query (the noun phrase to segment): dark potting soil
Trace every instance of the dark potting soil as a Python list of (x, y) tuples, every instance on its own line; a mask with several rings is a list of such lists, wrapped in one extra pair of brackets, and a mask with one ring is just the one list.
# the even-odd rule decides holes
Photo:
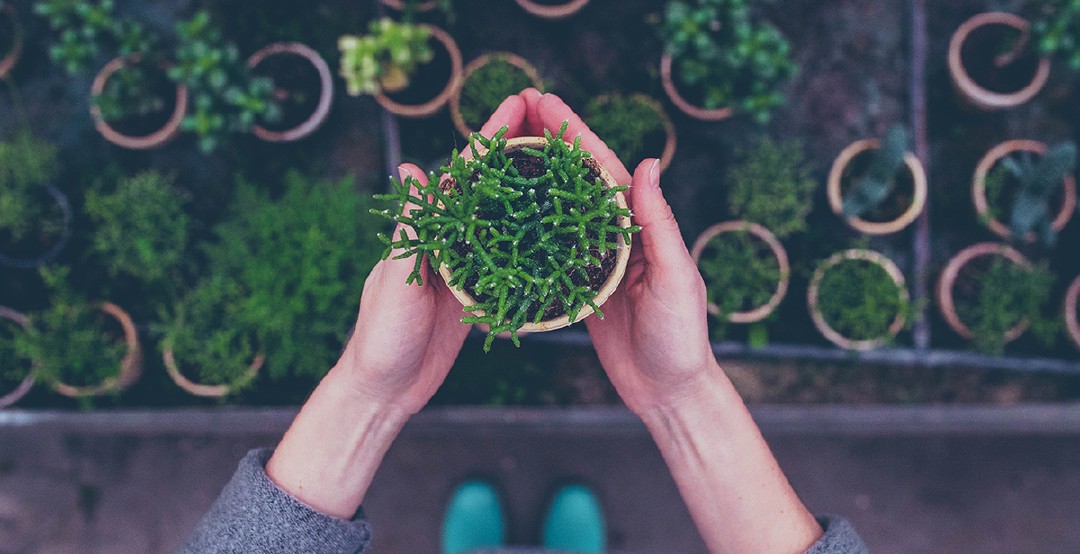
[(262, 126), (273, 131), (280, 131), (292, 129), (303, 123), (313, 114), (319, 103), (321, 82), (318, 71), (306, 58), (292, 53), (283, 53), (266, 57), (252, 72), (255, 76), (269, 78), (274, 84), (273, 98), (281, 109), (281, 117), (276, 121), (259, 121)]
[[(894, 188), (881, 204), (859, 217), (870, 222), (887, 222), (895, 220), (905, 212), (912, 204), (914, 193), (914, 180), (908, 166), (904, 163), (894, 176), (895, 181)], [(871, 163), (875, 150), (861, 152), (853, 158), (845, 170), (841, 179), (841, 187), (842, 193), (846, 193), (856, 180), (866, 173)]]
[(396, 102), (407, 105), (422, 104), (435, 98), (446, 86), (452, 73), (450, 54), (442, 43), (431, 37), (428, 44), (433, 48), (434, 54), (431, 61), (419, 65), (410, 73), (408, 85), (401, 90), (393, 93), (385, 92), (386, 96)]
[(981, 86), (996, 93), (1014, 93), (1031, 83), (1040, 59), (1029, 42), (1017, 58), (1002, 66), (1000, 57), (1011, 52), (1022, 36), (1020, 31), (1005, 25), (986, 25), (975, 30), (970, 34), (961, 49), (961, 61), (972, 79)]
[[(176, 84), (169, 80), (164, 70), (143, 63), (137, 68), (138, 74), (136, 78), (141, 81), (140, 87), (147, 96), (140, 100), (142, 106), (122, 106), (127, 111), (124, 117), (108, 120), (109, 125), (118, 132), (127, 136), (138, 137), (149, 135), (162, 129), (170, 119), (176, 106), (177, 95)], [(110, 80), (121, 78), (121, 73), (135, 69), (126, 67), (115, 72)]]

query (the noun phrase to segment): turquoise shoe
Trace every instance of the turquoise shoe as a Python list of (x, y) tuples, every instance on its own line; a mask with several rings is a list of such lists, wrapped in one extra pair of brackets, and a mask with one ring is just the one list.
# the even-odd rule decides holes
[(501, 546), (505, 544), (506, 528), (505, 516), (498, 493), (491, 484), (478, 480), (470, 480), (460, 485), (450, 499), (444, 518), (442, 534), (442, 553), (447, 554), (455, 554), (476, 549)]
[(542, 533), (544, 547), (553, 550), (580, 553), (603, 553), (606, 549), (606, 527), (599, 501), (595, 494), (583, 485), (567, 485), (556, 491), (544, 520)]

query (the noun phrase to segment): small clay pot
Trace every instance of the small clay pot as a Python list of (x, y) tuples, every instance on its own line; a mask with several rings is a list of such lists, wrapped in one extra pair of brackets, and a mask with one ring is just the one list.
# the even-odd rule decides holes
[[(646, 104), (660, 117), (665, 131), (665, 144), (660, 157), (660, 169), (662, 173), (670, 166), (677, 148), (677, 134), (676, 129), (667, 112), (657, 100), (647, 95), (639, 93), (635, 93), (628, 97), (634, 100)], [(604, 95), (597, 98), (596, 101), (601, 104), (610, 100), (611, 95)]]
[(901, 311), (896, 316), (889, 326), (887, 335), (878, 338), (859, 340), (850, 339), (833, 329), (824, 318), (818, 306), (819, 300), (820, 284), (829, 268), (848, 260), (862, 260), (878, 265), (885, 271), (897, 286), (903, 301), (907, 302), (909, 298), (903, 274), (892, 260), (876, 251), (864, 249), (850, 249), (836, 253), (819, 265), (811, 279), (807, 294), (807, 302), (813, 324), (824, 337), (835, 345), (848, 350), (864, 351), (879, 348), (902, 330), (906, 322), (905, 314)]
[(0, 60), (0, 78), (7, 76), (15, 66), (21, 57), (24, 41), (24, 35), (22, 23), (14, 7), (11, 3), (5, 3), (0, 12), (10, 18), (13, 30), (12, 44), (6, 54)]
[[(434, 10), (438, 5), (438, 0), (427, 0), (419, 3), (415, 6), (416, 12), (428, 12)], [(404, 0), (380, 0), (380, 3), (389, 8), (399, 11), (404, 11), (406, 7)]]
[(1064, 307), (1066, 327), (1069, 335), (1076, 347), (1080, 350), (1080, 319), (1078, 319), (1078, 310), (1080, 310), (1080, 276), (1077, 276), (1068, 288), (1064, 302)]
[[(741, 220), (735, 220), (712, 225), (700, 234), (693, 245), (690, 252), (696, 266), (710, 240), (721, 234), (733, 232), (747, 232), (768, 245), (778, 264), (781, 276), (772, 295), (766, 303), (746, 311), (729, 313), (724, 317), (732, 323), (744, 324), (758, 322), (772, 314), (786, 295), (791, 275), (789, 260), (786, 251), (774, 234), (762, 225)], [(720, 307), (711, 302), (706, 306), (709, 313), (718, 317), (722, 316)]]
[(968, 105), (983, 110), (998, 110), (1014, 107), (1025, 103), (1037, 94), (1047, 82), (1050, 70), (1050, 59), (1041, 58), (1030, 83), (1013, 93), (1001, 93), (990, 90), (975, 82), (964, 65), (961, 54), (964, 43), (975, 30), (983, 26), (1000, 25), (1011, 27), (1023, 33), (1022, 43), (1028, 41), (1029, 23), (1024, 19), (1014, 14), (1002, 12), (989, 12), (976, 15), (964, 22), (953, 34), (950, 40), (947, 57), (949, 74), (955, 90)]
[[(13, 405), (24, 397), (31, 389), (36, 378), (32, 367), (25, 377), (16, 388), (10, 391), (0, 391), (0, 409)], [(29, 324), (26, 316), (16, 311), (4, 306), (0, 306), (0, 318), (9, 320), (24, 328)]]
[(731, 117), (733, 111), (731, 107), (726, 107), (714, 109), (708, 109), (692, 104), (679, 93), (674, 82), (673, 71), (673, 59), (671, 55), (665, 53), (661, 58), (661, 82), (664, 90), (671, 101), (679, 110), (693, 118), (704, 121), (720, 121)]
[(84, 386), (72, 386), (59, 382), (53, 383), (53, 389), (61, 395), (73, 398), (100, 396), (119, 392), (129, 387), (137, 381), (142, 371), (142, 351), (136, 328), (129, 314), (118, 306), (110, 302), (102, 302), (96, 305), (97, 309), (117, 320), (122, 327), (127, 350), (120, 364), (118, 375), (106, 379), (98, 385)]
[[(137, 150), (158, 148), (166, 144), (178, 135), (187, 108), (188, 96), (187, 88), (177, 82), (176, 87), (175, 104), (171, 115), (164, 125), (159, 129), (143, 136), (131, 136), (123, 134), (115, 129), (103, 118), (99, 107), (92, 102), (90, 108), (91, 115), (94, 120), (97, 131), (108, 141), (120, 147)], [(96, 75), (91, 86), (91, 98), (102, 94), (109, 78), (115, 73), (130, 63), (137, 62), (136, 58), (117, 57), (108, 62)]]
[(530, 0), (515, 0), (519, 6), (526, 10), (530, 14), (544, 19), (555, 20), (566, 18), (575, 14), (585, 7), (589, 2), (589, 0), (568, 0), (561, 4), (546, 4)]
[(29, 269), (39, 267), (52, 261), (66, 247), (71, 235), (71, 227), (73, 215), (72, 209), (66, 195), (56, 187), (52, 185), (45, 185), (46, 192), (54, 199), (61, 210), (64, 226), (64, 230), (59, 240), (55, 243), (44, 253), (34, 258), (16, 258), (0, 253), (0, 266), (22, 269)]
[(163, 345), (163, 362), (169, 376), (179, 387), (193, 396), (218, 398), (227, 396), (240, 387), (244, 386), (255, 378), (265, 361), (264, 355), (260, 353), (255, 356), (246, 372), (232, 383), (216, 385), (206, 385), (197, 383), (184, 376), (177, 365), (172, 345)]
[(535, 88), (543, 92), (543, 81), (537, 69), (525, 59), (515, 54), (507, 52), (493, 52), (479, 56), (464, 67), (462, 76), (452, 93), (449, 102), (451, 116), (456, 128), (463, 136), (468, 137), (478, 130), (471, 129), (465, 122), (461, 114), (460, 107), (462, 91), (471, 75), (488, 63), (495, 61), (505, 62), (520, 69), (528, 78)]
[(247, 61), (247, 66), (252, 69), (256, 68), (262, 61), (271, 56), (298, 56), (312, 65), (319, 75), (319, 101), (310, 116), (293, 128), (277, 131), (270, 130), (259, 124), (252, 125), (252, 133), (259, 138), (271, 142), (289, 142), (301, 139), (316, 131), (328, 117), (333, 99), (333, 78), (327, 62), (313, 49), (303, 43), (275, 43), (262, 48), (251, 55)]
[[(898, 232), (908, 226), (920, 215), (926, 204), (928, 189), (926, 174), (920, 161), (912, 152), (906, 152), (904, 158), (905, 164), (912, 177), (913, 187), (913, 195), (911, 203), (905, 211), (894, 220), (882, 222), (871, 222), (856, 216), (845, 218), (845, 222), (852, 228), (865, 234), (880, 235)], [(876, 139), (863, 139), (855, 142), (844, 148), (834, 161), (831, 167), (827, 182), (827, 194), (829, 205), (834, 214), (843, 217), (843, 199), (842, 182), (845, 169), (860, 153), (880, 148), (880, 141)]]
[[(619, 240), (615, 267), (593, 299), (594, 304), (600, 308), (618, 287), (624, 275), (630, 255), (631, 245)], [(572, 322), (567, 314), (537, 323), (529, 322), (522, 326), (519, 332), (542, 332), (563, 328), (582, 320), (593, 313), (593, 308), (585, 304)], [(547, 142), (544, 137), (518, 137), (507, 140), (505, 152), (509, 153), (528, 148), (543, 150)], [(609, 188), (619, 185), (608, 171), (593, 158), (584, 158), (585, 163), (593, 167)], [(449, 291), (465, 306), (477, 305), (477, 301), (465, 290), (448, 285)], [(438, 271), (444, 282), (449, 283), (451, 279), (451, 269), (443, 264)], [(621, 208), (625, 209), (629, 206), (622, 192), (615, 194), (616, 203)], [(629, 228), (631, 224), (630, 217), (620, 216), (617, 224), (623, 228)], [(483, 311), (475, 311), (474, 315), (484, 315)]]
[[(972, 181), (972, 198), (974, 207), (980, 218), (993, 233), (1004, 239), (1012, 239), (1012, 232), (1009, 226), (991, 216), (986, 191), (985, 181), (989, 173), (998, 161), (1015, 152), (1029, 152), (1043, 156), (1047, 150), (1047, 144), (1038, 141), (1026, 140), (1010, 140), (1001, 143), (990, 149), (979, 161)], [(1054, 231), (1059, 232), (1065, 227), (1075, 210), (1077, 201), (1076, 182), (1072, 175), (1067, 175), (1063, 180), (1063, 194), (1060, 208), (1050, 225)], [(1022, 239), (1027, 242), (1034, 242), (1037, 238), (1035, 232), (1030, 232)]]
[(454, 91), (459, 85), (463, 72), (463, 65), (461, 52), (455, 40), (446, 31), (434, 26), (425, 24), (421, 26), (428, 30), (431, 38), (442, 44), (449, 54), (451, 62), (451, 74), (445, 86), (437, 96), (421, 104), (409, 105), (399, 103), (391, 99), (381, 90), (375, 92), (374, 97), (381, 106), (392, 113), (403, 117), (418, 118), (430, 116), (443, 107), (449, 100)]
[[(1031, 267), (1030, 261), (1015, 249), (1005, 244), (985, 242), (970, 246), (962, 250), (949, 260), (940, 277), (936, 293), (939, 310), (947, 324), (958, 334), (967, 339), (973, 339), (974, 335), (968, 326), (962, 322), (956, 309), (953, 289), (960, 273), (964, 266), (976, 258), (984, 256), (1002, 256), (1023, 267)], [(1022, 335), (1029, 325), (1029, 321), (1025, 319), (1018, 323), (1004, 335), (1005, 342), (1010, 342)]]

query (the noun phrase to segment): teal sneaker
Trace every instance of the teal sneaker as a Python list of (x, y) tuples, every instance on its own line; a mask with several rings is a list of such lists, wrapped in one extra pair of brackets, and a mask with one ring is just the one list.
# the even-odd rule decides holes
[(505, 544), (506, 528), (505, 516), (499, 495), (491, 484), (478, 480), (471, 480), (465, 482), (458, 487), (450, 499), (444, 518), (441, 543), (443, 554), (455, 554), (476, 549), (501, 546)]
[(604, 553), (606, 548), (606, 527), (599, 501), (595, 494), (583, 485), (567, 485), (557, 490), (553, 497), (544, 520), (542, 534), (544, 547), (551, 550), (581, 553)]

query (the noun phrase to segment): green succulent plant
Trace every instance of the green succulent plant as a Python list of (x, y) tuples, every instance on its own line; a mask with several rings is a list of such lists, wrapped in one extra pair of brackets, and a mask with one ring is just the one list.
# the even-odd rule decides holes
[(870, 154), (870, 160), (866, 170), (859, 175), (854, 176), (854, 182), (843, 196), (843, 215), (848, 218), (862, 216), (880, 207), (897, 186), (897, 174), (905, 167), (905, 157), (908, 152), (909, 135), (906, 129), (898, 124), (891, 127), (880, 146)]
[(1045, 56), (1061, 56), (1072, 70), (1080, 70), (1080, 0), (1038, 0), (1033, 3), (1036, 14), (1032, 21), (1031, 30), (1038, 49)]
[(812, 208), (812, 198), (817, 185), (806, 157), (802, 143), (798, 141), (776, 142), (766, 137), (752, 148), (743, 152), (740, 159), (728, 170), (725, 181), (728, 209), (734, 217), (764, 225), (780, 239), (806, 229), (806, 218)]
[(750, 310), (766, 304), (776, 291), (777, 283), (789, 276), (782, 274), (780, 265), (768, 245), (746, 230), (738, 230), (719, 234), (708, 241), (697, 262), (697, 266), (706, 285), (707, 301), (718, 308), (722, 322), (729, 321), (730, 314)]
[(833, 330), (846, 338), (857, 341), (880, 339), (889, 335), (890, 328), (898, 314), (907, 319), (912, 311), (910, 303), (900, 287), (894, 282), (888, 272), (878, 264), (862, 259), (845, 259), (827, 269), (823, 274), (820, 282), (817, 307), (822, 317)]
[[(484, 323), (491, 327), (484, 348), (488, 351), (496, 334), (509, 331), (518, 345), (517, 331), (526, 323), (566, 314), (572, 322), (586, 305), (603, 317), (593, 298), (600, 288), (590, 276), (608, 260), (613, 261), (620, 241), (629, 245), (630, 235), (640, 229), (619, 227), (617, 218), (630, 216), (628, 209), (618, 207), (614, 196), (629, 187), (607, 187), (585, 161), (592, 156), (581, 149), (579, 136), (571, 146), (561, 140), (567, 126), (565, 122), (557, 135), (546, 132), (544, 150), (524, 148), (519, 155), (506, 153), (505, 126), (489, 139), (474, 133), (469, 146), (479, 155), (468, 159), (456, 151), (440, 172), (448, 176), (445, 191), (438, 178), (423, 186), (414, 177), (393, 181), (396, 193), (380, 197), (397, 202), (395, 207), (377, 213), (415, 230), (415, 239), (403, 231), (397, 238), (380, 235), (387, 246), (383, 258), (389, 257), (392, 249), (402, 249), (395, 259), (414, 257), (415, 267), (407, 282), (422, 284), (421, 260), (425, 255), (433, 268), (448, 267), (451, 274), (448, 286), (469, 292), (477, 304), (465, 307), (464, 323)], [(402, 213), (409, 202), (417, 206)]]
[(1051, 345), (1061, 326), (1056, 317), (1046, 317), (1045, 310), (1050, 299), (1056, 277), (1045, 264), (1037, 264), (1030, 268), (1023, 267), (1001, 256), (995, 257), (966, 296), (956, 298), (957, 315), (972, 332), (976, 348), (989, 354), (999, 354), (1004, 351), (1007, 332), (1026, 318), (1037, 340), (1045, 345)]
[(650, 136), (665, 133), (665, 124), (664, 115), (656, 110), (663, 108), (647, 97), (636, 95), (609, 95), (592, 100), (585, 109), (587, 121), (590, 127), (607, 145), (628, 168), (648, 156), (659, 156), (661, 152), (645, 152), (646, 141)]
[[(1056, 242), (1056, 233), (1051, 225), (1053, 218), (1050, 206), (1051, 198), (1062, 189), (1063, 179), (1072, 173), (1076, 166), (1077, 151), (1075, 143), (1065, 142), (1050, 146), (1046, 154), (1037, 160), (1030, 152), (1019, 152), (1002, 158), (998, 167), (1018, 181), (1019, 188), (1012, 203), (1012, 209), (1009, 215), (1010, 231), (1013, 237), (1020, 240), (1030, 232), (1036, 232), (1045, 246), (1052, 247)], [(995, 188), (999, 189), (1004, 185), (991, 182)], [(993, 178), (1000, 180), (1002, 176), (998, 175)]]
[(53, 177), (56, 170), (56, 147), (34, 137), (29, 131), (21, 131), (9, 140), (0, 143), (0, 235), (6, 235), (11, 242), (17, 242), (35, 233), (50, 236), (62, 233), (64, 222), (48, 210), (52, 200), (45, 195), (45, 187)]
[(426, 27), (409, 23), (400, 23), (387, 18), (373, 20), (369, 27), (369, 34), (362, 36), (344, 35), (339, 38), (338, 44), (341, 55), (339, 74), (345, 79), (348, 93), (353, 96), (364, 94), (372, 95), (381, 90), (392, 91), (406, 87), (411, 75), (418, 66), (433, 59), (434, 53), (428, 43), (430, 34)]

